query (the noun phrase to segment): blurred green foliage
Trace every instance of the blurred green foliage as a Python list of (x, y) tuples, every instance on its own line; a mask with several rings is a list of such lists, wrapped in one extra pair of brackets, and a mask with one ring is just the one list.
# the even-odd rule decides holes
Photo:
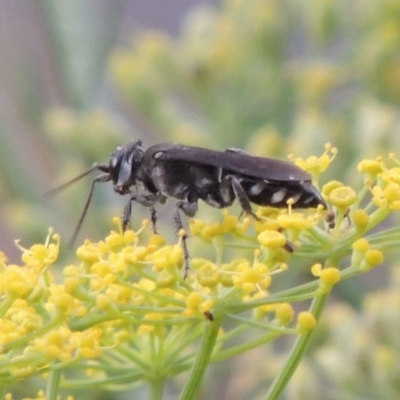
[[(83, 26), (93, 15), (76, 2), (66, 10), (44, 2), (40, 11), (47, 28), (45, 39), (55, 44), (56, 63), (51, 68), (63, 95), (60, 108), (36, 95), (39, 83), (30, 81), (23, 73), (30, 65), (19, 71), (27, 88), (15, 90), (15, 96), (5, 112), (12, 116), (12, 107), (17, 107), (23, 122), (15, 124), (0, 121), (0, 193), (2, 226), (31, 243), (43, 238), (50, 224), (67, 240), (77, 221), (89, 187), (89, 178), (49, 202), (42, 199), (43, 192), (85, 170), (95, 161), (106, 161), (118, 143), (141, 137), (146, 144), (171, 141), (213, 148), (242, 147), (258, 155), (285, 157), (290, 153), (300, 156), (322, 153), (325, 142), (330, 142), (339, 149), (337, 161), (324, 181), (332, 178), (356, 185), (350, 169), (362, 159), (397, 151), (400, 147), (399, 123), (400, 119), (400, 2), (396, 0), (222, 0), (217, 7), (204, 6), (194, 9), (185, 20), (179, 36), (175, 38), (162, 32), (148, 31), (135, 35), (130, 44), (113, 49), (111, 41), (71, 40), (71, 30), (65, 29), (65, 23), (84, 12), (86, 17), (74, 22)], [(99, 187), (86, 222), (83, 235), (97, 239), (110, 229), (112, 216), (121, 212), (123, 201), (106, 185)], [(82, 55), (97, 47), (102, 57), (93, 57), (92, 69), (85, 67), (87, 77), (97, 76), (81, 92), (72, 86), (83, 79), (76, 65), (77, 52), (67, 52), (64, 43), (77, 47)], [(12, 137), (22, 125), (28, 126), (26, 135), (15, 144)], [(112, 35), (117, 29), (115, 19), (101, 31)], [(142, 208), (138, 207), (132, 215), (139, 222)], [(335, 384), (345, 388), (343, 381), (335, 378)], [(361, 383), (349, 376), (355, 388)], [(214, 211), (202, 208), (207, 214)]]

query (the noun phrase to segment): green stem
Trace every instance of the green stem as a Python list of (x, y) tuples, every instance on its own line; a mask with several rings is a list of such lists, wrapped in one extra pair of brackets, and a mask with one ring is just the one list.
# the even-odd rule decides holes
[(58, 397), (59, 392), (58, 394), (59, 385), (61, 377), (61, 369), (55, 369), (51, 371), (47, 385), (46, 392), (46, 400), (56, 400)]
[(215, 313), (213, 321), (207, 322), (206, 328), (203, 334), (198, 353), (190, 371), (188, 379), (179, 398), (181, 400), (193, 400), (201, 384), (207, 368), (210, 363), (211, 356), (217, 339), (221, 323), (222, 316)]
[(164, 390), (164, 385), (165, 381), (160, 379), (159, 379), (151, 382), (150, 389), (150, 400), (157, 400), (162, 399)]
[[(303, 357), (311, 337), (315, 329), (299, 336), (291, 350), (289, 357), (280, 374), (276, 378), (269, 389), (264, 400), (272, 400), (279, 399), (282, 393), (301, 361)], [(325, 293), (325, 294), (315, 297), (310, 307), (310, 311), (318, 322), (330, 293)]]

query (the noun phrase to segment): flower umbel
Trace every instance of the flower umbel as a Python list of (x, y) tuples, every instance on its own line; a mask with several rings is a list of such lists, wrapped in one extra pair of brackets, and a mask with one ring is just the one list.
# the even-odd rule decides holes
[[(262, 206), (257, 212), (259, 220), (248, 217), (239, 219), (224, 210), (222, 221), (208, 223), (199, 219), (190, 220), (191, 243), (200, 238), (203, 253), (216, 255), (190, 259), (191, 269), (186, 280), (183, 274), (183, 252), (180, 243), (170, 244), (160, 235), (148, 235), (147, 221), (138, 231), (122, 232), (119, 221), (117, 230), (98, 243), (87, 240), (76, 250), (77, 261), (64, 268), (61, 280), (57, 282), (50, 270), (57, 260), (60, 244), (60, 237), (51, 231), (44, 244), (36, 244), (27, 249), (18, 244), (22, 252), (22, 267), (10, 264), (1, 252), (0, 287), (1, 294), (0, 313), (0, 368), (4, 383), (9, 384), (29, 376), (60, 372), (67, 377), (70, 370), (90, 367), (98, 372), (97, 384), (106, 386), (112, 380), (154, 384), (156, 377), (161, 382), (190, 369), (187, 391), (191, 393), (197, 388), (209, 363), (229, 357), (271, 341), (281, 335), (293, 335), (301, 337), (296, 345), (303, 351), (310, 335), (317, 325), (327, 297), (337, 282), (383, 264), (383, 250), (389, 247), (400, 230), (392, 230), (390, 235), (369, 232), (394, 211), (400, 198), (398, 167), (390, 168), (381, 160), (378, 166), (361, 168), (368, 176), (360, 192), (335, 181), (325, 185), (323, 193), (330, 209), (330, 220), (325, 222), (323, 210), (292, 210), (290, 203), (283, 211)], [(294, 267), (313, 274), (312, 281), (279, 291), (274, 288), (276, 274), (290, 274)], [(291, 303), (310, 299), (310, 308), (296, 313)], [(256, 332), (246, 337), (246, 346), (235, 343), (250, 330)], [(293, 366), (300, 361), (301, 353), (287, 361)], [(74, 387), (74, 377), (68, 377), (68, 387)], [(342, 263), (350, 254), (350, 266)], [(242, 257), (232, 255), (238, 248)], [(87, 376), (87, 386), (91, 386), (91, 377)], [(77, 385), (84, 385), (81, 378)]]

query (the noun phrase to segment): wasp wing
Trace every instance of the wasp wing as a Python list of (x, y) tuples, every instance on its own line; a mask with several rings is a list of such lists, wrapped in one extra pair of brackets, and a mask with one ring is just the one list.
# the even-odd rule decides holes
[(182, 161), (215, 167), (254, 178), (265, 180), (288, 182), (311, 181), (311, 176), (307, 173), (296, 166), (292, 163), (280, 160), (253, 156), (240, 151), (227, 150), (223, 152), (196, 147), (174, 144), (164, 143), (152, 146), (146, 150), (146, 156), (158, 161)]

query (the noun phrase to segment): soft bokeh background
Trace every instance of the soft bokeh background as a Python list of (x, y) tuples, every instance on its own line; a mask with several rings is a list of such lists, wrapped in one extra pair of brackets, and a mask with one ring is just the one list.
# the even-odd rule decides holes
[[(16, 262), (20, 254), (12, 242), (19, 237), (24, 245), (43, 241), (49, 226), (53, 226), (66, 242), (72, 233), (89, 190), (90, 177), (49, 201), (43, 198), (46, 191), (87, 169), (95, 161), (106, 162), (117, 144), (140, 137), (146, 145), (162, 141), (173, 141), (213, 148), (242, 147), (258, 155), (285, 157), (292, 152), (298, 157), (322, 153), (327, 141), (339, 148), (339, 157), (322, 183), (334, 178), (355, 186), (359, 185), (355, 167), (362, 158), (395, 152), (400, 148), (399, 119), (400, 85), (400, 1), (396, 0), (190, 0), (67, 0), (0, 0), (0, 249)], [(346, 390), (366, 398), (384, 381), (372, 373), (347, 377), (332, 377), (329, 370), (313, 370), (312, 363), (298, 375), (287, 398), (322, 398), (345, 398)], [(218, 393), (218, 399), (237, 398), (253, 389), (253, 398), (257, 398), (257, 378), (265, 373), (264, 366), (277, 355), (263, 354), (264, 359), (250, 358), (249, 362), (255, 365), (254, 376), (244, 373), (239, 381), (235, 372), (240, 364), (218, 366), (219, 380), (209, 387), (210, 393)], [(98, 240), (111, 230), (111, 216), (120, 215), (123, 203), (108, 185), (98, 187), (81, 236)], [(361, 307), (365, 287), (385, 283), (378, 277), (372, 281), (353, 283), (338, 288), (338, 293), (349, 305)], [(134, 223), (147, 215), (139, 205), (133, 212)], [(160, 223), (168, 233), (170, 224), (167, 216)], [(206, 216), (214, 211), (202, 206), (201, 213)], [(339, 370), (349, 361), (335, 360)], [(363, 355), (373, 363), (375, 353)], [(353, 307), (344, 314), (358, 313)], [(323, 391), (330, 383), (335, 389)], [(306, 397), (312, 388), (315, 397)], [(314, 384), (301, 385), (304, 379)], [(390, 390), (398, 393), (391, 382)]]

